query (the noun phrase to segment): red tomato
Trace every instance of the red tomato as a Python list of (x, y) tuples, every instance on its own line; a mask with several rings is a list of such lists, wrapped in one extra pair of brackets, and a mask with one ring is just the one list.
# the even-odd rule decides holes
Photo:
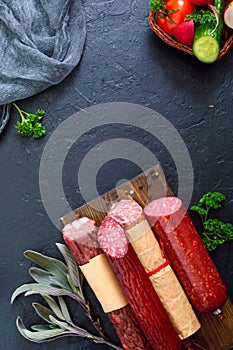
[[(169, 21), (166, 17), (162, 18), (157, 17), (157, 24), (168, 34), (172, 36), (174, 36), (174, 29), (179, 23), (183, 22), (184, 18), (195, 10), (195, 6), (192, 4), (191, 0), (166, 0), (165, 3), (167, 10), (178, 10), (174, 12), (169, 14), (168, 17), (174, 24)], [(158, 13), (158, 17), (159, 16), (163, 15), (160, 13)]]

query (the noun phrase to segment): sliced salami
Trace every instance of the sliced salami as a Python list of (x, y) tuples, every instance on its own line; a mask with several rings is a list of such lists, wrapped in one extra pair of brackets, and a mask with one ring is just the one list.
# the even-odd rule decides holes
[[(116, 221), (112, 220), (110, 217), (106, 217), (102, 223), (98, 233), (98, 240), (101, 246), (101, 249), (108, 255), (109, 255), (114, 258), (122, 258), (127, 253), (128, 247), (128, 241), (126, 236), (120, 225), (116, 224)], [(111, 235), (107, 234), (111, 231)]]
[(107, 216), (110, 216), (121, 225), (124, 226), (130, 225), (133, 221), (134, 225), (138, 220), (140, 220), (141, 216), (143, 213), (143, 211), (140, 205), (136, 202), (132, 200), (123, 199), (116, 203), (112, 206), (110, 211)]

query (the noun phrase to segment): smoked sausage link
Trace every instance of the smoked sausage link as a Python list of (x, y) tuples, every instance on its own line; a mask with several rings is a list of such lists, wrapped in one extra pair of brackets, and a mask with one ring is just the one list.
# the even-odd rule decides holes
[(128, 241), (123, 229), (116, 221), (107, 216), (102, 223), (98, 232), (98, 240), (100, 245), (108, 260), (134, 313), (138, 323), (149, 341), (153, 350), (181, 350), (181, 343), (162, 304), (153, 287), (145, 271), (131, 245)]
[[(63, 237), (73, 256), (80, 268), (91, 261), (94, 258), (99, 257), (102, 252), (96, 241), (98, 228), (93, 220), (84, 217), (75, 221), (63, 227)], [(131, 307), (128, 304), (123, 307), (106, 313), (109, 319), (112, 323), (121, 342), (124, 350), (153, 350), (142, 331), (138, 325)], [(108, 291), (108, 283), (104, 288)], [(110, 301), (113, 296), (109, 295)], [(100, 284), (102, 283), (100, 279)]]
[(227, 293), (226, 288), (218, 272), (201, 239), (185, 209), (180, 199), (173, 197), (165, 197), (151, 202), (145, 207), (144, 212), (149, 220), (158, 239), (163, 242), (166, 254), (171, 262), (171, 264), (184, 289), (189, 297), (191, 302), (196, 309), (201, 312), (212, 312), (219, 308), (227, 300)]
[(169, 261), (164, 254), (163, 247), (162, 250), (144, 214), (141, 206), (133, 200), (127, 200), (123, 199), (113, 204), (108, 214), (112, 218), (119, 223), (124, 230), (132, 246), (145, 270), (169, 317), (178, 335), (182, 340), (191, 336), (200, 328), (200, 324), (182, 287), (170, 265)]

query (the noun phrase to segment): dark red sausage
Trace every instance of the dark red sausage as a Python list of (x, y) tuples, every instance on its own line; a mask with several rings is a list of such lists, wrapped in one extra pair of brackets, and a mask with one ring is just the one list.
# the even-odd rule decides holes
[(144, 214), (141, 206), (133, 200), (123, 199), (113, 204), (107, 216), (112, 218), (120, 224), (124, 229), (125, 233), (129, 240), (140, 261), (147, 273), (155, 291), (158, 295), (180, 339), (184, 339), (191, 336), (200, 328), (200, 324), (181, 285), (170, 265), (169, 260), (165, 257), (155, 236)]
[(175, 197), (165, 197), (151, 202), (145, 207), (144, 212), (151, 224), (157, 237), (164, 243), (166, 253), (178, 277), (193, 305), (199, 312), (212, 312), (221, 306), (227, 300), (227, 293), (223, 282), (215, 266), (201, 240), (199, 235), (185, 209), (181, 202), (181, 200)]
[(133, 311), (138, 322), (151, 345), (153, 350), (175, 350), (181, 349), (181, 343), (160, 300), (155, 292), (151, 283), (148, 278), (146, 273), (131, 245), (128, 241), (123, 229), (116, 221), (107, 216), (102, 223), (98, 232), (98, 240), (103, 251), (106, 255), (111, 266)]
[[(94, 221), (86, 218), (82, 218), (70, 224), (67, 224), (63, 229), (63, 237), (73, 256), (79, 266), (84, 265), (96, 256), (102, 253), (96, 241), (97, 237), (97, 231), (98, 229)], [(127, 305), (121, 309), (106, 313), (112, 323), (121, 342), (124, 350), (152, 350), (145, 336), (137, 324), (135, 317), (130, 306)]]

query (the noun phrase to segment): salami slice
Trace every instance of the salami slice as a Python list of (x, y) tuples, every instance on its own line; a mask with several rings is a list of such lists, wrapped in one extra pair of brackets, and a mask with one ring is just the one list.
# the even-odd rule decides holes
[(153, 226), (154, 231), (156, 235), (164, 244), (166, 253), (184, 289), (189, 297), (191, 302), (196, 309), (201, 312), (211, 312), (216, 310), (226, 301), (227, 297), (226, 288), (215, 266), (203, 244), (199, 235), (185, 209), (180, 199), (173, 197), (165, 197), (151, 202), (145, 207), (144, 212), (147, 217)]
[(180, 339), (184, 339), (192, 335), (200, 328), (200, 324), (176, 276), (171, 267), (169, 262), (155, 237), (155, 236), (149, 224), (145, 218), (142, 207), (136, 202), (132, 200), (121, 200), (113, 205), (108, 215), (116, 220), (124, 229), (126, 234), (132, 245), (132, 246), (149, 277), (151, 282), (163, 305), (166, 310), (171, 321)]
[(105, 218), (100, 227), (98, 233), (98, 240), (102, 249), (106, 256), (114, 272), (131, 307), (140, 326), (154, 350), (175, 350), (181, 349), (181, 343), (159, 298), (154, 290), (150, 281), (145, 271), (131, 245), (128, 242), (128, 249), (124, 248), (123, 251), (119, 243), (121, 241), (124, 234), (124, 229), (113, 219), (108, 217)]
[[(119, 258), (124, 257), (127, 252), (128, 248), (128, 241), (126, 236), (124, 232), (119, 225), (116, 226), (114, 221), (109, 218), (107, 218), (102, 222), (101, 229), (98, 234), (98, 239), (101, 243), (101, 247), (102, 249), (106, 254), (111, 256), (115, 258)], [(108, 232), (111, 232), (111, 235), (108, 235)]]
[[(82, 218), (66, 225), (63, 229), (63, 237), (65, 241), (76, 261), (81, 268), (87, 265), (97, 258), (101, 257), (101, 250), (98, 246), (97, 241), (97, 228), (94, 221), (87, 218)], [(117, 301), (118, 305), (126, 305), (117, 309), (115, 309), (106, 313), (109, 319), (112, 323), (121, 342), (124, 350), (151, 350), (151, 347), (142, 331), (138, 325), (132, 310), (127, 301), (123, 304), (118, 303), (126, 297), (120, 296), (120, 301)], [(113, 295), (109, 294), (108, 289), (109, 284), (113, 284), (112, 279), (116, 277), (111, 275), (111, 281), (108, 280), (104, 286), (105, 294), (103, 297), (101, 294), (102, 289), (101, 288), (103, 283), (101, 277), (98, 282), (98, 276), (96, 276), (97, 280), (97, 298), (99, 299), (100, 303), (111, 307), (116, 301)], [(118, 290), (119, 286), (113, 285), (114, 290), (118, 297), (122, 292)], [(94, 266), (95, 268), (95, 261)]]
[(108, 216), (111, 216), (116, 222), (120, 223), (121, 226), (125, 226), (130, 227), (131, 225), (135, 225), (136, 223), (140, 221), (143, 215), (143, 211), (140, 205), (136, 202), (133, 200), (123, 199), (118, 202), (117, 202), (112, 206)]

